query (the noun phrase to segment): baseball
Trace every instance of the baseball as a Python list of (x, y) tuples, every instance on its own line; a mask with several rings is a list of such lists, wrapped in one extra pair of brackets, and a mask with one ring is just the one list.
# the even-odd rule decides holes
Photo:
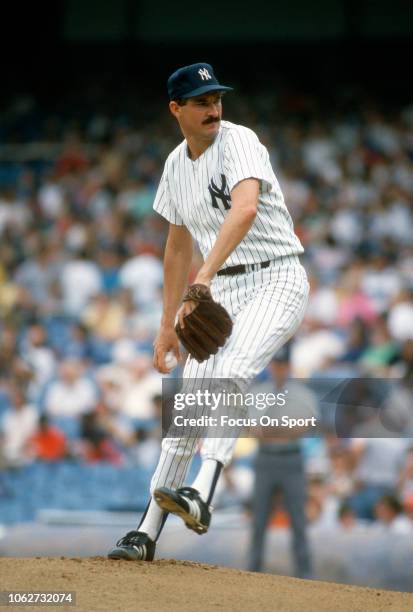
[(165, 356), (165, 364), (167, 369), (171, 371), (172, 370), (178, 365), (178, 361), (173, 352), (169, 351), (168, 351)]

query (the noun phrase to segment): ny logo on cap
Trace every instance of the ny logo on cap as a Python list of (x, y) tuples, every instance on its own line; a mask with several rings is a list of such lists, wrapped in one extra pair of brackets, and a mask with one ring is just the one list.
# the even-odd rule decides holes
[(208, 80), (212, 78), (207, 68), (202, 68), (198, 70), (198, 74), (201, 76), (202, 80)]

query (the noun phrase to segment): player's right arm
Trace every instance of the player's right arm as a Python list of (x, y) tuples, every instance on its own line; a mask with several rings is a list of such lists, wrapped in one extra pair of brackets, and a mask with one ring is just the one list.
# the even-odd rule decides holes
[(170, 223), (164, 258), (163, 312), (160, 329), (154, 343), (154, 366), (161, 374), (170, 372), (165, 365), (165, 355), (168, 351), (172, 351), (179, 361), (181, 358), (178, 340), (175, 330), (175, 318), (186, 288), (192, 259), (193, 249), (192, 237), (184, 225), (177, 225)]

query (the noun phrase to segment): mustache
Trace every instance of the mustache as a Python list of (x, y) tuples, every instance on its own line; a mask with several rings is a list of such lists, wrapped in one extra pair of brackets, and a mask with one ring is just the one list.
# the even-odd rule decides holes
[(216, 118), (215, 117), (211, 117), (203, 121), (203, 125), (207, 125), (213, 123), (218, 122), (220, 121), (220, 117)]

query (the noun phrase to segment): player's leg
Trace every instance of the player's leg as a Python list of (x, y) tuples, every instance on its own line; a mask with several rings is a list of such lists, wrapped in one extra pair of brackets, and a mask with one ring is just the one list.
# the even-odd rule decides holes
[[(230, 286), (226, 283), (216, 284), (214, 290), (214, 298), (223, 303), (234, 319), (234, 327), (231, 337), (212, 362), (213, 369), (207, 375), (213, 379), (214, 389), (221, 385), (227, 392), (245, 390), (254, 377), (265, 368), (272, 356), (295, 332), (303, 318), (308, 296), (308, 283), (304, 269), (297, 263), (292, 266), (288, 260), (278, 267), (264, 269), (239, 279), (232, 280)], [(231, 459), (239, 431), (234, 429), (231, 436), (225, 436), (222, 429), (215, 434), (213, 428), (209, 429), (201, 449), (202, 465), (193, 486), (177, 493), (169, 489), (160, 491), (157, 501), (161, 507), (182, 517), (187, 526), (199, 533), (206, 533), (210, 520), (210, 503), (220, 471)]]
[[(159, 466), (159, 474), (155, 473), (151, 488), (155, 488), (155, 499), (162, 510), (175, 513), (182, 518), (187, 526), (200, 534), (206, 533), (210, 523), (211, 515), (211, 504), (215, 489), (222, 469), (231, 458), (236, 438), (222, 439), (222, 435), (219, 440), (215, 440), (214, 448), (210, 448), (208, 456), (204, 457), (201, 449), (202, 464), (195, 480), (191, 486), (181, 487), (179, 482), (169, 482), (163, 478), (164, 471)], [(189, 380), (194, 387), (194, 391), (208, 385), (209, 381), (216, 388), (214, 379), (216, 367), (219, 357), (215, 355), (205, 362), (199, 365), (193, 358), (188, 358), (183, 375), (184, 379)], [(211, 290), (215, 300), (223, 304), (232, 292), (232, 297), (226, 305), (227, 310), (234, 318), (238, 303), (238, 295), (234, 294), (235, 284), (232, 290), (229, 286), (228, 280), (224, 278), (224, 282), (213, 283)], [(165, 465), (171, 462), (175, 463), (175, 453), (168, 452), (169, 440), (165, 440), (163, 452)], [(182, 483), (199, 440), (198, 438), (195, 446), (191, 446), (189, 455), (180, 481)], [(198, 414), (208, 414), (208, 408), (203, 408)], [(207, 435), (211, 437), (212, 432), (208, 431)]]
[[(303, 319), (307, 302), (309, 287), (304, 269), (299, 265), (276, 268), (268, 268), (241, 281), (239, 293), (246, 303), (235, 318), (232, 334), (224, 348), (218, 353), (213, 372), (214, 377), (225, 381), (225, 385), (233, 386), (240, 391), (245, 391), (253, 380), (267, 365), (272, 357), (293, 335)], [(225, 465), (230, 461), (237, 433), (235, 430), (233, 439), (207, 437), (201, 451), (204, 459), (213, 458), (219, 460)]]
[(238, 281), (241, 306), (235, 317), (233, 331), (225, 347), (218, 353), (213, 375), (219, 378), (250, 382), (267, 366), (271, 358), (294, 334), (301, 323), (304, 316), (308, 298), (309, 286), (304, 268), (298, 264), (274, 266), (247, 275), (241, 275)]
[[(271, 358), (295, 332), (303, 319), (307, 302), (309, 288), (305, 271), (298, 262), (292, 265), (288, 260), (283, 265), (268, 268), (246, 275), (232, 283), (232, 292), (217, 291), (217, 299), (234, 312), (234, 325), (232, 334), (227, 343), (217, 355), (213, 369), (214, 385), (223, 386), (229, 393), (245, 391), (253, 380), (267, 365)], [(221, 427), (216, 436), (211, 428), (201, 448), (202, 463), (200, 474), (205, 470), (209, 460), (220, 462), (224, 466), (230, 462), (239, 432), (237, 428), (233, 428), (231, 436), (224, 436)], [(246, 416), (240, 410), (239, 416)]]
[[(204, 372), (204, 378), (211, 378), (214, 391), (219, 392), (220, 388), (230, 393), (244, 391), (257, 374), (264, 369), (273, 355), (294, 333), (300, 324), (304, 315), (308, 294), (308, 284), (305, 271), (297, 261), (294, 265), (287, 259), (283, 264), (238, 277), (218, 279), (212, 288), (214, 299), (223, 304), (233, 317), (234, 325), (232, 334), (227, 343), (214, 358), (208, 359), (208, 367)], [(239, 432), (234, 428), (228, 436), (218, 425), (216, 433), (211, 426), (201, 448), (202, 465), (193, 486), (200, 494), (202, 500), (209, 503), (221, 468), (230, 462)], [(195, 360), (189, 360), (184, 376), (193, 377), (196, 386), (200, 384), (199, 375), (190, 369)]]
[[(131, 531), (118, 541), (116, 545), (109, 553), (109, 558), (116, 559), (139, 560), (152, 560), (154, 556), (156, 543), (163, 528), (169, 510), (160, 507), (154, 498), (154, 490), (165, 488), (169, 490), (179, 489), (184, 481), (194, 455), (198, 447), (200, 436), (198, 427), (191, 427), (185, 431), (186, 435), (179, 437), (165, 437), (162, 441), (160, 458), (150, 485), (150, 498), (146, 509), (136, 530)], [(188, 359), (184, 371), (184, 378), (188, 380), (186, 388), (188, 392), (195, 381), (201, 381), (211, 375), (213, 367), (214, 357), (200, 365), (192, 359)], [(196, 407), (194, 417), (202, 416), (203, 407)]]
[[(187, 527), (201, 534), (206, 533), (210, 524), (212, 507), (211, 505), (216, 486), (223, 467), (230, 462), (237, 439), (237, 431), (233, 429), (231, 437), (224, 437), (224, 430), (219, 425), (215, 427), (208, 427), (206, 437), (203, 441), (201, 448), (201, 466), (195, 479), (190, 487), (183, 487), (173, 491), (173, 487), (160, 487), (156, 488), (154, 495), (156, 501), (163, 510), (176, 514), (182, 518)], [(212, 381), (214, 390), (217, 391), (220, 381)], [(228, 383), (224, 386), (228, 389)], [(208, 449), (205, 454), (204, 448)]]
[[(199, 447), (201, 436), (205, 435), (205, 429), (193, 426), (185, 429), (182, 437), (176, 438), (166, 438), (163, 442), (161, 459), (152, 481), (151, 491), (156, 502), (162, 511), (174, 513), (182, 518), (187, 527), (201, 534), (206, 533), (210, 524), (211, 514), (210, 506), (218, 479), (225, 462), (220, 460), (218, 456), (209, 457), (207, 461), (202, 461), (201, 467), (195, 480), (191, 486), (182, 486), (194, 454)], [(214, 382), (212, 376), (215, 365), (216, 357), (214, 356), (200, 365), (194, 359), (188, 359), (184, 372), (184, 384), (182, 390), (187, 393), (206, 389), (210, 390)], [(208, 415), (209, 407), (200, 403), (189, 416), (196, 418)], [(229, 445), (233, 446), (236, 442), (231, 440)]]

